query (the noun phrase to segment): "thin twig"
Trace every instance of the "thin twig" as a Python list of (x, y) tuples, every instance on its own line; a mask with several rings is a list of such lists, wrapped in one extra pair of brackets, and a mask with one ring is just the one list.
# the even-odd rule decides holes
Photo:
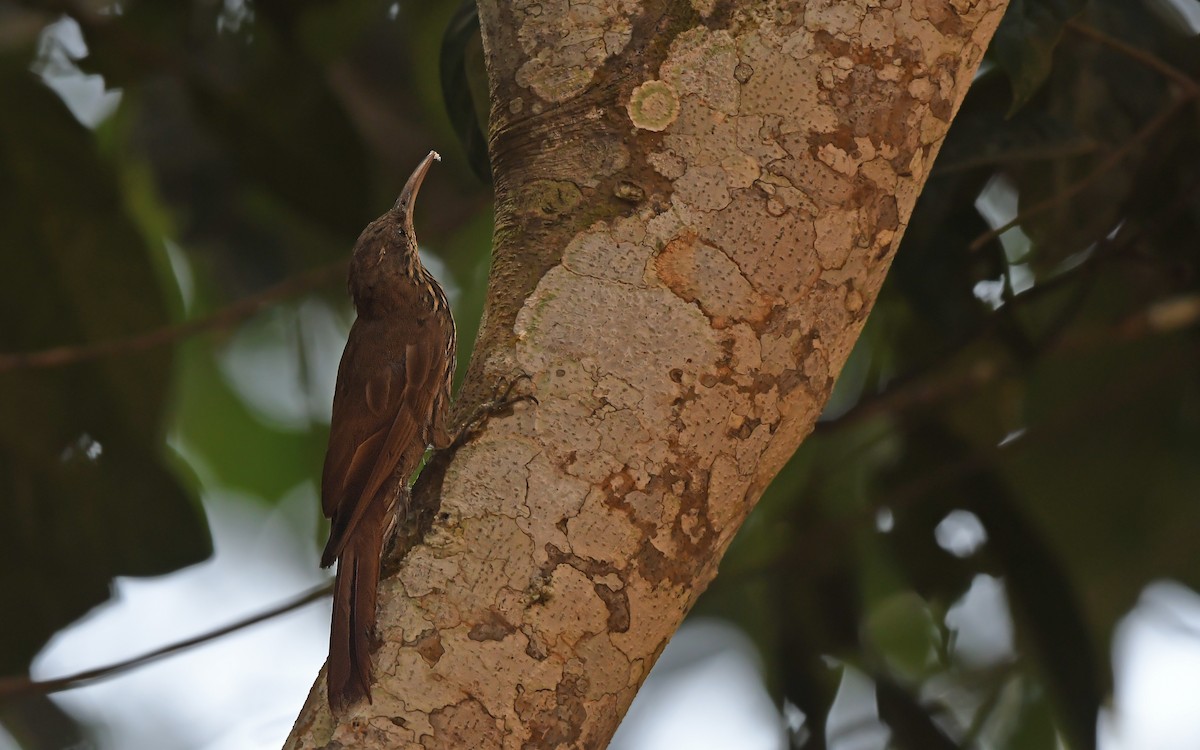
[(320, 287), (345, 273), (346, 261), (339, 261), (306, 272), (286, 280), (257, 294), (238, 301), (208, 316), (162, 327), (129, 337), (73, 346), (62, 346), (29, 353), (0, 353), (0, 373), (21, 369), (37, 369), (57, 367), (166, 345), (196, 334), (228, 327), (251, 317), (267, 307), (280, 301)]
[[(995, 330), (998, 318), (994, 316), (927, 362), (894, 379), (885, 390), (863, 398), (847, 411), (835, 418), (816, 423), (814, 433), (828, 433), (879, 414), (896, 412), (941, 401), (993, 380), (999, 375), (994, 363), (978, 362), (964, 371), (938, 376), (942, 367), (971, 344), (983, 339)], [(1159, 210), (1147, 221), (1132, 229), (1127, 227), (1115, 236), (1103, 238), (1099, 241), (1088, 259), (1071, 270), (1060, 273), (1015, 296), (1013, 304), (1026, 305), (1068, 284), (1097, 273), (1099, 263), (1123, 256), (1150, 231), (1172, 219), (1191, 205), (1192, 198), (1200, 189), (1200, 180), (1178, 194), (1170, 203)], [(1117, 328), (1100, 332), (1111, 341), (1113, 332), (1126, 339), (1137, 335), (1137, 313)], [(1057, 337), (1044, 338), (1041, 350), (1054, 349), (1046, 344), (1057, 341)], [(1146, 311), (1147, 315), (1167, 302), (1161, 301)], [(1072, 346), (1084, 348), (1077, 340)]]
[(1161, 58), (1145, 50), (1113, 37), (1088, 24), (1072, 19), (1066, 23), (1067, 28), (1076, 33), (1089, 38), (1123, 55), (1136, 62), (1161, 74), (1176, 83), (1192, 97), (1200, 97), (1200, 84), (1186, 73), (1168, 63)]
[(333, 585), (330, 581), (273, 608), (212, 631), (159, 648), (141, 655), (100, 667), (53, 679), (36, 681), (26, 676), (0, 678), (0, 700), (17, 695), (54, 693), (77, 687), (131, 670), (295, 610), (308, 604), (331, 595)]
[(1173, 102), (1149, 121), (1127, 141), (1114, 151), (1092, 171), (1066, 188), (1022, 211), (1010, 221), (1001, 226), (983, 233), (973, 240), (968, 247), (969, 252), (977, 252), (989, 242), (1032, 218), (1060, 205), (1081, 193), (1114, 168), (1153, 135), (1187, 104), (1195, 98), (1189, 95)]
[(1044, 200), (1024, 211), (1007, 224), (982, 234), (970, 244), (969, 251), (976, 252), (987, 243), (1027, 220), (1046, 211), (1077, 195), (1118, 164), (1144, 141), (1148, 139), (1184, 105), (1200, 97), (1200, 84), (1184, 72), (1151, 53), (1110, 36), (1095, 28), (1076, 20), (1069, 20), (1066, 25), (1072, 31), (1095, 41), (1162, 75), (1179, 85), (1185, 94), (1150, 121), (1128, 141), (1115, 151), (1093, 171), (1066, 189)]
[(1099, 143), (1090, 141), (1069, 144), (1064, 146), (1048, 146), (1039, 150), (1035, 148), (1015, 149), (969, 157), (964, 157), (954, 160), (947, 159), (944, 165), (939, 157), (929, 176), (930, 180), (941, 178), (980, 168), (1031, 162), (1041, 162), (1074, 158), (1091, 154), (1099, 150)]
[[(1044, 355), (1055, 356), (1099, 350), (1107, 346), (1170, 333), (1200, 324), (1200, 295), (1185, 295), (1157, 301), (1149, 307), (1127, 317), (1113, 326), (1059, 338), (1043, 350)], [(893, 392), (885, 392), (887, 397), (864, 402), (862, 409), (855, 407), (837, 419), (823, 424), (841, 426), (883, 413), (894, 414), (918, 407), (932, 405), (978, 389), (1015, 373), (1020, 369), (1017, 363), (992, 361), (980, 359), (962, 370), (910, 384)]]

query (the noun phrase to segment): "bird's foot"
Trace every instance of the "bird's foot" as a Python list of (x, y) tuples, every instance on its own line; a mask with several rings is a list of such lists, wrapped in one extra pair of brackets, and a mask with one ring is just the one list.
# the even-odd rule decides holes
[(538, 403), (537, 398), (531, 393), (513, 393), (521, 381), (533, 382), (531, 376), (523, 373), (510, 382), (502, 377), (494, 390), (492, 398), (476, 407), (454, 436), (449, 447), (455, 450), (470, 441), (492, 417), (510, 410), (514, 404), (524, 401)]

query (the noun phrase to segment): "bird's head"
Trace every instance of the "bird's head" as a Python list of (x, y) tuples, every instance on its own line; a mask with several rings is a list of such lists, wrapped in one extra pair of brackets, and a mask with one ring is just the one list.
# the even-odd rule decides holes
[(407, 280), (415, 280), (423, 271), (419, 257), (413, 215), (417, 194), (432, 163), (441, 159), (437, 152), (431, 150), (411, 174), (392, 208), (365, 228), (355, 246), (350, 266), (349, 279), (350, 293), (360, 314), (364, 313), (364, 308), (379, 303), (386, 303), (386, 296), (394, 291), (401, 291), (400, 284)]

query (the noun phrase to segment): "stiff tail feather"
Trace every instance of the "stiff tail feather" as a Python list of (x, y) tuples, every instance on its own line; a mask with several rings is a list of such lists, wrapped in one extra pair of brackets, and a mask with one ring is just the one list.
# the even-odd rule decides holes
[(365, 515), (356, 526), (341, 553), (335, 581), (329, 656), (327, 667), (327, 691), (331, 709), (337, 714), (362, 698), (371, 699), (371, 653), (375, 638), (376, 604), (384, 526), (383, 516), (385, 509), (381, 503), (372, 503)]

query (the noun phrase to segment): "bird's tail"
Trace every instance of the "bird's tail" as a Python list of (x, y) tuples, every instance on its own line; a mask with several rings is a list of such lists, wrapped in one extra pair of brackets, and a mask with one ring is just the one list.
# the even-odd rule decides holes
[(337, 714), (363, 697), (371, 701), (371, 653), (375, 639), (376, 597), (380, 571), (380, 560), (384, 529), (383, 515), (386, 510), (381, 503), (372, 503), (365, 515), (356, 526), (341, 553), (335, 581), (329, 655), (327, 667), (327, 693), (331, 709)]

